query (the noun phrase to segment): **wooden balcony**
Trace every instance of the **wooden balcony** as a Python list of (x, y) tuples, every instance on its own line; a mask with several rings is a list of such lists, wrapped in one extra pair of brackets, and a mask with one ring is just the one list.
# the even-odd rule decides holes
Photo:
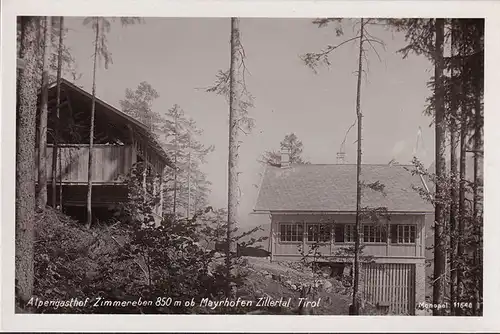
[[(110, 185), (123, 183), (123, 178), (129, 171), (132, 166), (135, 162), (135, 154), (132, 146), (120, 145), (109, 145), (102, 144), (98, 145), (94, 145), (92, 180), (94, 184)], [(59, 151), (61, 155), (61, 169), (58, 160), (56, 177), (58, 181), (62, 171), (62, 181), (63, 185), (80, 185), (88, 183), (88, 157), (89, 149), (87, 144), (65, 144), (59, 146)], [(52, 178), (52, 159), (53, 149), (52, 145), (48, 145), (47, 150), (47, 176), (49, 183)], [(35, 178), (38, 179), (37, 172)]]

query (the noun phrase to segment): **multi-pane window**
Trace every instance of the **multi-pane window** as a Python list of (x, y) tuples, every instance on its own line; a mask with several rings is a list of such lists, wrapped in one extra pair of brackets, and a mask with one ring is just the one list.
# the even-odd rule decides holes
[(280, 226), (280, 240), (286, 242), (298, 242), (303, 240), (303, 224), (301, 223), (281, 223)]
[(391, 225), (391, 243), (398, 244), (408, 244), (415, 243), (416, 237), (416, 225)]
[(382, 226), (368, 225), (364, 225), (363, 228), (363, 242), (379, 243), (383, 243), (387, 242), (387, 237), (385, 232), (385, 228)]
[[(415, 224), (400, 225), (396, 224), (390, 224), (390, 240), (392, 244), (411, 244), (416, 242), (416, 235), (417, 229)], [(387, 230), (385, 226), (369, 225), (362, 225), (361, 232), (360, 241), (368, 243), (386, 243), (388, 238)], [(355, 224), (334, 224), (334, 242), (341, 243), (354, 242), (355, 230)]]
[(338, 243), (350, 242), (354, 242), (354, 237), (355, 225), (353, 224), (336, 224), (334, 230), (334, 241)]
[(353, 224), (347, 224), (345, 225), (344, 234), (344, 242), (354, 242), (355, 240), (355, 225)]
[(327, 224), (322, 224), (316, 223), (314, 224), (307, 224), (307, 241), (310, 242), (330, 242), (331, 225)]

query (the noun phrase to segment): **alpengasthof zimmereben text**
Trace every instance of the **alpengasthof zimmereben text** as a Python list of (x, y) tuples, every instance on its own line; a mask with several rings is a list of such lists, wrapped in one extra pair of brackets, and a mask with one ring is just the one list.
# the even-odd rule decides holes
[[(164, 307), (193, 307), (198, 306), (213, 309), (220, 307), (227, 307), (231, 308), (236, 307), (292, 307), (292, 298), (284, 299), (285, 298), (273, 299), (269, 297), (263, 297), (256, 300), (246, 300), (239, 298), (235, 300), (223, 299), (225, 300), (212, 300), (208, 298), (203, 298), (197, 303), (193, 297), (191, 300), (176, 300), (170, 297), (159, 297), (154, 300), (145, 300), (140, 297), (134, 300), (110, 300), (98, 297), (92, 299), (88, 298), (84, 300), (73, 298), (69, 300), (42, 300), (37, 297), (32, 297), (26, 305), (37, 308), (44, 307), (50, 307), (56, 309), (63, 307), (131, 307), (151, 306)], [(314, 308), (320, 306), (321, 298), (313, 301), (303, 298), (297, 298), (298, 304), (295, 306), (309, 307)]]

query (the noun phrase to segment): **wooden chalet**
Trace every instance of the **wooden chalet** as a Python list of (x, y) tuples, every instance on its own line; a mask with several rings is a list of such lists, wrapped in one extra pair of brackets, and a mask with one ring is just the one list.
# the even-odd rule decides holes
[[(173, 166), (165, 151), (154, 137), (148, 127), (114, 107), (96, 97), (95, 110), (92, 182), (92, 206), (96, 208), (105, 208), (127, 199), (127, 188), (124, 181), (132, 166), (138, 162), (147, 162), (147, 177), (155, 180), (155, 192), (160, 193), (160, 202), (154, 210), (157, 215), (162, 216), (162, 179), (159, 175), (164, 175), (165, 169)], [(59, 195), (57, 195), (57, 205), (61, 205), (65, 211), (77, 212), (86, 207), (88, 175), (89, 141), (92, 95), (69, 81), (62, 79), (59, 115), (60, 126), (57, 126), (56, 95), (56, 84), (50, 85), (49, 91), (47, 145), (47, 171), (48, 201), (51, 205), (52, 191), (52, 155), (54, 148), (54, 129), (58, 129), (58, 142), (60, 161), (56, 169), (57, 190), (59, 194), (59, 182), (62, 177), (62, 203), (59, 203)]]
[[(268, 217), (269, 235), (269, 250), (272, 261), (299, 261), (306, 259), (304, 254), (310, 254), (318, 250), (321, 256), (316, 259), (309, 255), (310, 260), (331, 268), (332, 276), (336, 272), (342, 274), (352, 269), (353, 254), (345, 250), (353, 247), (356, 216), (356, 165), (341, 164), (321, 165), (312, 164), (298, 165), (289, 163), (289, 153), (285, 149), (282, 153), (281, 167), (266, 166), (254, 212), (263, 214)], [(426, 285), (425, 259), (431, 257), (425, 249), (432, 241), (433, 206), (421, 198), (412, 187), (425, 185), (425, 181), (410, 173), (411, 166), (393, 165), (361, 165), (363, 181), (370, 183), (378, 181), (385, 186), (383, 193), (368, 188), (363, 190), (362, 207), (377, 208), (386, 208), (387, 217), (380, 217), (378, 222), (368, 218), (362, 219), (360, 241), (363, 246), (362, 266), (360, 287), (365, 299), (387, 313), (413, 315), (426, 313), (416, 309), (416, 305), (425, 301)]]

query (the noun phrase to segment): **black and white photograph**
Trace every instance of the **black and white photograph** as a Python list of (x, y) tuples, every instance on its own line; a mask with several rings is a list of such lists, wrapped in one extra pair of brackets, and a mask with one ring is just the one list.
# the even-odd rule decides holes
[(1, 80), (15, 91), (15, 114), (2, 123), (2, 132), (10, 132), (12, 160), (2, 157), (13, 173), (1, 178), (15, 186), (10, 194), (2, 191), (12, 204), (11, 213), (1, 224), (12, 224), (12, 262), (15, 268), (10, 285), (12, 299), (3, 298), (17, 316), (84, 315), (278, 315), (282, 325), (296, 316), (367, 316), (371, 319), (403, 315), (409, 319), (483, 317), (485, 292), (483, 187), (485, 175), (485, 70), (487, 18), (475, 16), (363, 16), (305, 15), (301, 17), (243, 16), (143, 15), (130, 9), (111, 15), (38, 15), (33, 11), (16, 14), (9, 22), (16, 23), (16, 62), (14, 81)]

